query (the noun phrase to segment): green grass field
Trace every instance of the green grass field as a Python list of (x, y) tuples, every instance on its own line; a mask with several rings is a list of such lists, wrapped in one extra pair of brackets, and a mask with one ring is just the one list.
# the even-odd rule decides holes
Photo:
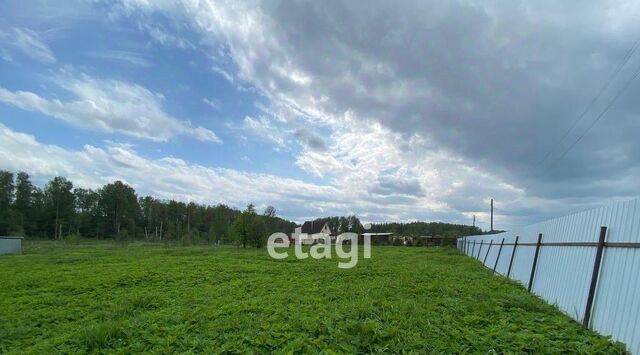
[(107, 244), (68, 245), (49, 243), (28, 244), (23, 256), (0, 256), (0, 353), (114, 353), (167, 352), (250, 353), (280, 352), (287, 353), (399, 353), (622, 353), (624, 347), (592, 332), (583, 330), (578, 324), (508, 280), (494, 276), (477, 262), (452, 249), (395, 247), (373, 247), (371, 259), (361, 260), (354, 269), (337, 269), (337, 260), (271, 260), (265, 250), (201, 247), (139, 246), (117, 247)]

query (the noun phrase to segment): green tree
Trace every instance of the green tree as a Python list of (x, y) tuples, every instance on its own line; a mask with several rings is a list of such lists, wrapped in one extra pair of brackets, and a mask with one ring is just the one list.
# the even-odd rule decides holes
[(215, 243), (219, 242), (224, 243), (232, 242), (235, 237), (231, 227), (232, 223), (240, 213), (240, 212), (223, 204), (221, 204), (214, 207), (207, 207), (205, 211), (205, 216), (204, 218), (205, 222), (209, 227), (211, 241)]
[(0, 171), (0, 235), (6, 235), (12, 232), (15, 227), (15, 224), (13, 219), (12, 206), (15, 191), (15, 187), (13, 177), (13, 173), (6, 171)]
[(99, 202), (100, 196), (96, 191), (90, 189), (76, 188), (74, 191), (76, 215), (76, 227), (80, 235), (89, 236), (100, 237), (103, 225), (100, 220)]
[(121, 234), (121, 229), (125, 228), (129, 231), (135, 231), (135, 219), (138, 214), (138, 200), (134, 189), (120, 181), (117, 181), (113, 183), (105, 185), (100, 191), (99, 207), (107, 223), (105, 224), (108, 226), (107, 233), (117, 238)]
[(252, 236), (252, 222), (256, 215), (254, 206), (253, 204), (249, 204), (246, 209), (234, 220), (232, 227), (232, 232), (237, 242), (244, 248), (251, 242)]
[(273, 218), (277, 217), (276, 216), (276, 211), (275, 207), (271, 206), (267, 206), (263, 214), (263, 216)]
[(30, 231), (32, 223), (32, 196), (34, 188), (27, 173), (23, 172), (18, 172), (16, 180), (16, 187), (14, 207), (18, 220), (20, 230), (24, 235), (26, 231)]
[(249, 235), (251, 242), (255, 247), (260, 248), (265, 244), (266, 240), (266, 229), (264, 221), (262, 216), (254, 216), (251, 222), (249, 233)]
[(47, 199), (43, 190), (37, 187), (34, 187), (32, 192), (31, 201), (31, 205), (29, 213), (31, 222), (30, 229), (26, 231), (28, 236), (37, 236), (44, 238), (50, 236), (50, 220), (47, 208)]
[(55, 177), (45, 186), (46, 209), (49, 216), (48, 221), (49, 228), (53, 228), (55, 240), (61, 238), (63, 229), (66, 229), (68, 233), (71, 228), (71, 224), (74, 220), (74, 196), (72, 192), (73, 184), (64, 177)]

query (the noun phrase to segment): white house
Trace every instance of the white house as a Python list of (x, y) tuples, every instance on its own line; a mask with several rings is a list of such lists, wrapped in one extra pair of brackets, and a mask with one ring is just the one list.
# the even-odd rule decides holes
[(318, 219), (313, 221), (307, 221), (301, 226), (296, 228), (292, 236), (293, 242), (297, 244), (310, 245), (318, 242), (319, 239), (330, 239), (332, 234), (333, 234), (328, 223), (328, 219)]

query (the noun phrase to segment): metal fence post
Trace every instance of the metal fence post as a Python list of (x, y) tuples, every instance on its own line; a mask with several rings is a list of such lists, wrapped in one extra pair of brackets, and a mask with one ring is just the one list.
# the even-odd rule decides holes
[(502, 249), (504, 244), (505, 238), (502, 238), (502, 240), (499, 249), (496, 259), (493, 269), (494, 274), (496, 271), (497, 266)]
[(481, 252), (484, 242), (484, 240), (482, 240), (480, 244), (478, 254), (476, 258), (477, 258), (479, 261)]
[(516, 250), (518, 243), (519, 236), (516, 236), (510, 261), (507, 274), (507, 278), (509, 278), (511, 271), (513, 263)]
[(483, 265), (486, 265), (486, 261), (492, 245), (493, 243), (493, 239), (491, 240), (486, 253), (485, 256), (485, 258), (483, 260)]
[(472, 257), (474, 256), (476, 241), (474, 238), (473, 243), (472, 250), (470, 256)]
[(541, 247), (542, 233), (540, 233), (537, 240), (536, 249), (532, 266), (529, 283), (528, 286), (528, 291), (531, 292), (535, 275), (540, 248)]
[(590, 286), (583, 320), (583, 327), (588, 329), (591, 316), (593, 303), (595, 296), (598, 279), (599, 274), (601, 265), (602, 258), (605, 245), (605, 241), (607, 230), (607, 226), (601, 226), (600, 232), (594, 264), (592, 274)]

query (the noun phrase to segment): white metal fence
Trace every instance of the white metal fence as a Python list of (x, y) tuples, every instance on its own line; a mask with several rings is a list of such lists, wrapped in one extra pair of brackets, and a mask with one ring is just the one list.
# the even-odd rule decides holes
[(538, 295), (587, 327), (625, 343), (632, 353), (640, 355), (640, 198), (546, 221), (499, 234), (470, 236), (458, 238), (457, 245), (460, 250), (482, 262), (485, 266), (506, 277), (519, 281), (532, 292)]

